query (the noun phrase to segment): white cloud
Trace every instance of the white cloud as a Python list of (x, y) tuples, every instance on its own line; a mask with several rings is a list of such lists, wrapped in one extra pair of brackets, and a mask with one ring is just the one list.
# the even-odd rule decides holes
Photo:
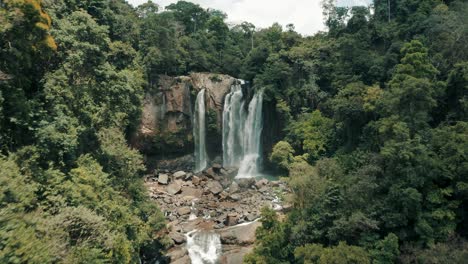
[[(322, 17), (321, 0), (231, 0), (188, 0), (191, 2), (196, 3), (205, 8), (213, 8), (221, 10), (228, 14), (228, 22), (232, 22), (236, 23), (244, 21), (250, 22), (261, 28), (268, 27), (277, 22), (284, 26), (290, 23), (294, 24), (298, 32), (304, 35), (311, 35), (320, 30), (324, 30), (324, 26)], [(163, 7), (167, 6), (171, 3), (178, 2), (175, 0), (154, 0), (154, 2)], [(128, 2), (135, 6), (145, 2), (148, 0), (129, 0)]]

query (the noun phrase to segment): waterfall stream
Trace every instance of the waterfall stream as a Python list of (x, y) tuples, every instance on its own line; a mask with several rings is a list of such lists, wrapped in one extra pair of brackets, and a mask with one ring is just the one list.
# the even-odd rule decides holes
[(198, 94), (196, 99), (195, 106), (194, 122), (193, 131), (195, 147), (195, 172), (199, 172), (207, 167), (207, 162), (206, 139), (205, 104), (205, 89), (202, 89)]
[(216, 232), (194, 230), (186, 234), (187, 244), (186, 246), (189, 253), (189, 255), (192, 264), (213, 264), (217, 263), (219, 257), (220, 257), (222, 249), (222, 243), (221, 245), (220, 235), (215, 233)]
[(225, 99), (223, 114), (223, 165), (226, 167), (239, 167), (237, 178), (243, 178), (254, 177), (258, 174), (261, 160), (261, 135), (263, 127), (262, 114), (263, 94), (261, 91), (256, 93), (249, 104), (248, 108), (245, 107), (246, 99), (243, 94), (241, 83), (238, 83), (231, 86), (231, 90)]
[(244, 150), (244, 155), (242, 160), (240, 166), (237, 178), (248, 178), (254, 176), (259, 173), (259, 169), (261, 160), (261, 135), (263, 127), (262, 111), (263, 99), (263, 92), (259, 92), (254, 95), (249, 105), (248, 114), (244, 127), (244, 142), (243, 146)]

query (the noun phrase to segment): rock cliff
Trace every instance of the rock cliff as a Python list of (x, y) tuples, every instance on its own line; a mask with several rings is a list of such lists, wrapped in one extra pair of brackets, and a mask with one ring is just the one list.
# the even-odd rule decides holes
[[(235, 78), (227, 75), (208, 73), (193, 73), (188, 76), (171, 77), (167, 76), (160, 76), (158, 83), (156, 87), (147, 91), (145, 95), (143, 108), (140, 125), (136, 133), (132, 139), (132, 145), (147, 155), (159, 154), (157, 155), (164, 155), (190, 153), (193, 149), (192, 126), (194, 103), (197, 93), (202, 89), (206, 89), (205, 103), (207, 111), (208, 138), (212, 139), (213, 145), (220, 145), (217, 138), (220, 134), (222, 122), (222, 115), (224, 98), (230, 90), (231, 85), (237, 81)], [(209, 152), (216, 152), (214, 148)]]

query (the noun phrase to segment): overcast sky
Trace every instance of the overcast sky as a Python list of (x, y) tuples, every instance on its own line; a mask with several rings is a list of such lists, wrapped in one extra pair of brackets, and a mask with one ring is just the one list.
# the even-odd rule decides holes
[[(320, 4), (321, 0), (187, 0), (190, 2), (196, 3), (205, 8), (212, 8), (224, 11), (228, 16), (228, 22), (238, 23), (243, 21), (247, 21), (252, 23), (258, 27), (263, 28), (267, 27), (277, 22), (284, 26), (290, 23), (294, 24), (298, 32), (304, 35), (311, 35), (324, 28), (321, 5)], [(337, 0), (341, 4), (349, 5), (366, 4), (371, 0)], [(162, 7), (178, 1), (176, 0), (152, 0)], [(128, 2), (135, 6), (148, 1), (146, 0), (128, 0)]]

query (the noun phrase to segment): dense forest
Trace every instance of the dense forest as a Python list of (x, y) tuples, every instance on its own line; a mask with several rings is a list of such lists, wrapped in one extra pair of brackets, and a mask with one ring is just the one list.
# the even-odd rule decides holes
[(235, 25), (227, 23), (227, 14), (183, 0), (163, 8), (150, 1), (135, 8), (123, 0), (2, 0), (0, 4), (0, 263), (152, 263), (161, 260), (168, 242), (164, 234), (165, 220), (155, 203), (149, 201), (143, 183), (145, 168), (143, 156), (127, 143), (137, 127), (145, 91), (154, 88), (160, 75), (178, 76), (194, 72), (222, 73), (249, 81), (254, 89), (263, 89), (266, 135), (273, 142), (266, 165), (285, 178), (293, 192), (293, 209), (281, 220), (273, 210), (264, 209), (254, 251), (243, 260), (248, 263), (464, 263), (468, 258), (468, 46), (468, 2), (461, 0), (375, 0), (371, 7), (340, 7), (332, 0), (322, 1), (327, 30), (308, 37), (297, 33), (293, 24), (260, 29), (247, 22)]

